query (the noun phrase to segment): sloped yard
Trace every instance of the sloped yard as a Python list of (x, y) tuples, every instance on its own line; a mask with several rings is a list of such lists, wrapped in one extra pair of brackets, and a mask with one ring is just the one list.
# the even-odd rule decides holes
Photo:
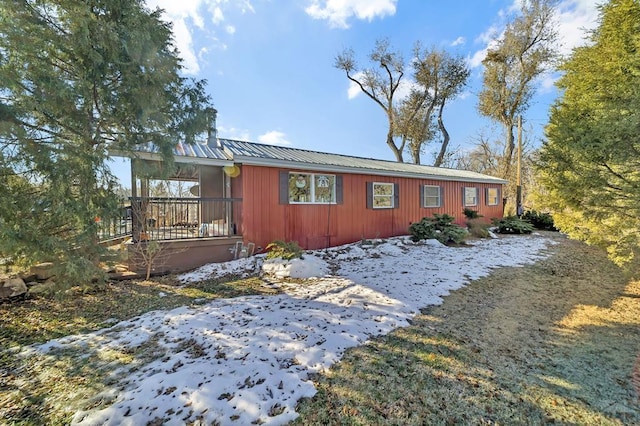
[[(484, 247), (499, 258), (496, 264), (519, 264), (513, 260), (528, 254), (537, 263), (498, 269), (486, 276), (490, 255), (479, 256), (474, 247), (450, 249), (433, 245), (411, 248), (399, 241), (374, 247), (338, 250), (322, 255), (336, 266), (340, 276), (308, 281), (278, 280), (273, 278), (219, 279), (220, 269), (209, 268), (190, 275), (191, 285), (170, 276), (157, 282), (117, 283), (91, 295), (78, 295), (63, 301), (36, 299), (13, 305), (0, 305), (0, 417), (10, 424), (67, 424), (79, 407), (89, 413), (106, 413), (111, 422), (140, 420), (144, 424), (195, 424), (202, 419), (217, 424), (282, 423), (291, 418), (296, 399), (317, 389), (318, 394), (297, 404), (298, 424), (640, 424), (640, 406), (630, 381), (632, 364), (640, 348), (640, 282), (628, 279), (600, 251), (551, 233), (536, 237), (490, 242)], [(80, 333), (84, 334), (44, 346), (61, 350), (17, 351), (19, 346)], [(538, 238), (553, 239), (542, 260)], [(316, 325), (305, 323), (305, 311), (317, 316)], [(419, 307), (439, 302), (439, 296), (457, 288), (438, 306)], [(462, 289), (464, 272), (477, 279)], [(243, 269), (228, 265), (226, 273), (241, 274)], [(109, 330), (91, 332), (127, 319)], [(202, 333), (214, 321), (218, 330)], [(423, 253), (424, 258), (411, 259), (410, 253)], [(158, 308), (166, 311), (135, 317)], [(219, 339), (224, 328), (227, 342)], [(248, 336), (252, 345), (241, 346)], [(229, 393), (216, 380), (226, 383)]]
[(640, 424), (640, 397), (631, 385), (631, 368), (640, 350), (640, 281), (630, 280), (597, 249), (556, 236), (561, 244), (551, 247), (553, 255), (532, 265), (500, 269), (449, 295), (442, 305), (427, 308), (407, 327), (348, 351), (342, 361), (325, 374), (316, 378), (317, 395), (299, 405), (299, 424)]

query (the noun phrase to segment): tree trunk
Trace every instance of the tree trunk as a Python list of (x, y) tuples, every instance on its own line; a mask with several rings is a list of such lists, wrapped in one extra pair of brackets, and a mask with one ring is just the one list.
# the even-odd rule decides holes
[(513, 132), (513, 124), (505, 125), (506, 142), (504, 155), (503, 162), (503, 173), (502, 178), (508, 180), (511, 172), (511, 167), (512, 163), (513, 153), (515, 149), (515, 140)]
[(440, 151), (434, 163), (434, 167), (440, 167), (442, 164), (447, 150), (448, 144), (450, 140), (450, 136), (444, 125), (442, 117), (444, 108), (445, 102), (443, 101), (440, 106), (438, 117), (438, 125), (441, 132), (443, 136), (443, 140), (442, 142)]
[(412, 160), (414, 164), (421, 164), (420, 151), (420, 146), (411, 146), (410, 144), (411, 148), (411, 152)]
[(389, 128), (387, 136), (387, 145), (390, 147), (396, 158), (396, 162), (403, 163), (403, 157), (402, 150), (398, 149), (398, 148), (395, 144), (393, 138), (393, 124), (394, 123), (390, 122)]

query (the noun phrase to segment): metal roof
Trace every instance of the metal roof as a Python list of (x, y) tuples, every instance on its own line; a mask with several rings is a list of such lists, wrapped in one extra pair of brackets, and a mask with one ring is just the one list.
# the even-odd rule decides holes
[[(221, 165), (243, 164), (327, 172), (367, 174), (386, 176), (398, 176), (415, 178), (502, 184), (507, 184), (505, 180), (471, 171), (429, 166), (329, 153), (229, 139), (217, 139), (217, 145), (202, 143), (190, 144), (179, 142), (173, 150), (177, 162), (200, 164)], [(149, 143), (140, 147), (137, 151), (140, 158), (159, 159), (159, 150), (155, 145)]]
[(470, 171), (405, 163), (321, 152), (228, 139), (219, 139), (219, 142), (227, 155), (236, 163), (292, 168), (296, 167), (313, 170), (358, 173), (391, 176), (403, 176), (416, 178), (481, 182), (502, 184), (508, 181), (494, 177)]
[[(173, 149), (174, 156), (179, 157), (187, 157), (209, 159), (220, 160), (224, 160), (228, 161), (229, 159), (220, 147), (213, 145), (209, 145), (206, 143), (199, 143), (190, 144), (182, 142), (178, 142), (176, 146)], [(151, 142), (137, 147), (135, 151), (154, 154), (159, 154), (159, 148)]]

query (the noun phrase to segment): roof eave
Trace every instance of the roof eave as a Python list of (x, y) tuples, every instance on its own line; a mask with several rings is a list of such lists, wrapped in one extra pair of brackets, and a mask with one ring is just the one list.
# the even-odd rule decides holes
[(249, 165), (295, 169), (296, 168), (303, 170), (341, 173), (364, 174), (380, 176), (402, 177), (422, 179), (430, 179), (437, 180), (497, 184), (506, 184), (509, 182), (502, 179), (489, 177), (475, 178), (459, 176), (446, 176), (433, 174), (386, 170), (367, 168), (352, 167), (333, 165), (326, 165), (285, 160), (259, 158), (244, 156), (234, 155), (234, 163)]
[[(208, 158), (173, 155), (175, 163), (216, 166), (233, 166), (235, 161), (228, 160)], [(141, 152), (127, 153), (120, 151), (109, 151), (110, 155), (114, 156), (147, 160), (154, 161), (163, 161), (163, 155), (156, 153)]]

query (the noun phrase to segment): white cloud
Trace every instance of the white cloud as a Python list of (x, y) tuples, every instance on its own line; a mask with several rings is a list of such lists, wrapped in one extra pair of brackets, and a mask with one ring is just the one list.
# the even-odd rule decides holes
[(216, 6), (210, 9), (210, 10), (212, 14), (211, 20), (212, 18), (213, 23), (217, 25), (224, 21), (224, 15), (220, 7)]
[[(349, 87), (347, 93), (349, 101), (350, 100), (355, 98), (361, 94), (362, 92), (359, 86), (354, 82), (350, 80), (349, 83)], [(353, 75), (353, 77), (357, 80), (361, 79), (363, 76), (363, 72), (359, 72)]]
[[(561, 0), (557, 7), (556, 28), (559, 35), (560, 53), (564, 55), (569, 54), (571, 50), (586, 43), (586, 31), (596, 28), (598, 13), (597, 4), (592, 0)], [(508, 9), (499, 11), (498, 16), (503, 23), (499, 26), (495, 24), (488, 28), (475, 39), (476, 43), (484, 44), (483, 48), (478, 50), (468, 58), (468, 63), (471, 68), (475, 68), (481, 65), (483, 60), (486, 56), (487, 51), (496, 44), (496, 40), (500, 38), (504, 30), (498, 29), (505, 26), (505, 21), (520, 9), (522, 0), (515, 0)]]
[(240, 129), (233, 127), (227, 127), (218, 124), (217, 127), (218, 137), (223, 138), (240, 140), (247, 141), (251, 141), (250, 133), (247, 129)]
[[(254, 12), (251, 0), (238, 0), (229, 2), (228, 0), (145, 0), (147, 5), (151, 9), (161, 8), (165, 11), (164, 15), (167, 20), (173, 24), (173, 31), (176, 46), (183, 60), (186, 74), (197, 74), (200, 69), (198, 59), (202, 60), (202, 56), (196, 54), (193, 44), (193, 33), (195, 29), (205, 31), (209, 30), (204, 21), (210, 20), (216, 26), (220, 26), (227, 21), (224, 14), (224, 9), (232, 6), (238, 9), (243, 13)], [(230, 35), (235, 34), (235, 27), (227, 23), (223, 29)], [(218, 47), (224, 50), (227, 46), (221, 43)], [(203, 53), (202, 49), (199, 53)]]
[(464, 45), (466, 42), (466, 38), (462, 36), (460, 36), (451, 43), (452, 48), (453, 47), (461, 45)]
[(258, 142), (265, 144), (288, 146), (292, 144), (286, 138), (285, 133), (276, 130), (272, 130), (262, 135), (258, 136)]
[(558, 18), (559, 24), (557, 29), (562, 41), (561, 52), (564, 55), (568, 54), (576, 47), (586, 44), (587, 30), (595, 29), (597, 25), (598, 14), (598, 10), (593, 0), (563, 0), (558, 7)]
[(323, 19), (328, 20), (331, 27), (344, 28), (348, 28), (349, 24), (347, 22), (349, 18), (354, 17), (358, 19), (371, 21), (377, 17), (382, 17), (395, 14), (397, 0), (311, 0), (311, 4), (304, 11), (314, 19)]

